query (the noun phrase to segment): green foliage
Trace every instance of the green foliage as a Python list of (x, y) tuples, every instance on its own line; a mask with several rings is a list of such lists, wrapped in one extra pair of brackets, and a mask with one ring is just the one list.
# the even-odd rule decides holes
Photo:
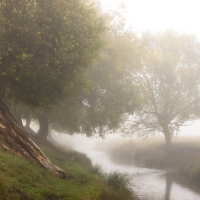
[(109, 174), (108, 174), (106, 178), (108, 186), (109, 186), (115, 190), (115, 191), (119, 191), (123, 190), (128, 187), (130, 181), (128, 177), (126, 176), (128, 175), (122, 174), (120, 173), (116, 171), (117, 172), (113, 172)]
[(136, 36), (131, 31), (127, 30), (122, 31), (121, 26), (117, 28), (117, 24), (112, 21), (116, 20), (108, 18), (108, 31), (106, 32), (105, 45), (101, 50), (99, 57), (93, 65), (93, 67), (87, 70), (86, 75), (87, 78), (90, 82), (85, 90), (81, 91), (75, 96), (73, 98), (69, 99), (63, 104), (61, 103), (52, 114), (50, 113), (49, 117), (52, 122), (52, 127), (59, 131), (62, 130), (72, 134), (76, 132), (80, 133), (85, 133), (89, 136), (96, 133), (100, 134), (102, 136), (108, 131), (117, 129), (123, 121), (123, 117), (124, 113), (131, 112), (135, 109), (136, 103), (135, 87), (133, 87), (132, 81), (127, 76), (127, 67), (132, 61), (135, 54), (135, 50)]
[(117, 34), (113, 34), (113, 29), (111, 27), (111, 33), (107, 34), (106, 42), (106, 46), (102, 50), (101, 55), (92, 69), (88, 70), (88, 76), (92, 83), (92, 88), (84, 93), (84, 106), (82, 110), (82, 116), (81, 122), (82, 126), (82, 130), (90, 135), (95, 133), (99, 133), (102, 137), (107, 131), (111, 131), (119, 128), (124, 118), (124, 114), (133, 112), (137, 104), (136, 90), (132, 83), (132, 80), (129, 79), (127, 75), (127, 67), (132, 61), (134, 57), (134, 53), (135, 47), (134, 45), (136, 37), (132, 32), (126, 31)]
[(91, 173), (94, 174), (96, 174), (102, 177), (103, 175), (103, 171), (101, 165), (97, 164), (93, 164), (95, 165), (92, 165), (91, 169)]
[(101, 195), (102, 199), (116, 200), (125, 199), (131, 200), (136, 199), (137, 199), (133, 192), (129, 187), (130, 185), (130, 181), (126, 174), (123, 174), (116, 171), (109, 174), (105, 174), (105, 181), (106, 187), (103, 188)]
[(50, 107), (62, 98), (73, 95), (75, 85), (80, 88), (81, 79), (83, 72), (97, 56), (99, 48), (102, 48), (102, 35), (105, 29), (104, 19), (93, 5), (88, 1), (77, 0), (79, 1), (53, 0), (47, 0), (7, 1), (3, 0), (0, 4), (1, 17), (0, 24), (0, 81), (2, 86), (0, 92), (1, 96), (12, 102), (20, 102), (37, 107)]

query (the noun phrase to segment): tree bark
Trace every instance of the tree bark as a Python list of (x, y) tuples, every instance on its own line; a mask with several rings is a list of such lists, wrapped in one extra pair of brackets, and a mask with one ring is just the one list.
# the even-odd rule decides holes
[(46, 116), (45, 115), (42, 115), (38, 116), (38, 119), (40, 126), (38, 133), (37, 138), (38, 143), (45, 144), (45, 145), (49, 143), (47, 139), (49, 132), (48, 127), (49, 123), (48, 125), (48, 120)]
[(59, 177), (64, 179), (68, 179), (72, 177), (70, 175), (59, 168), (50, 162), (50, 161), (34, 142), (31, 139), (25, 131), (17, 122), (12, 115), (9, 110), (5, 103), (0, 99), (0, 146), (5, 149), (23, 158), (35, 161), (36, 162), (44, 168), (51, 171), (51, 172)]

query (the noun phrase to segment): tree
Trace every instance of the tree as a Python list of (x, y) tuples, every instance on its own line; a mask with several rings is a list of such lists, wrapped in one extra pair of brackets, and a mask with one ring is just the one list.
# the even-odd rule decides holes
[(77, 74), (90, 65), (90, 62), (97, 57), (98, 50), (102, 45), (102, 33), (104, 30), (103, 19), (97, 12), (92, 5), (81, 0), (75, 2), (71, 1), (61, 0), (57, 1), (53, 0), (49, 1), (45, 0), (10, 1), (2, 1), (0, 5), (1, 13), (1, 29), (0, 33), (1, 39), (1, 56), (0, 81), (2, 86), (0, 92), (1, 96), (9, 100), (21, 102), (37, 107), (50, 106), (58, 100), (65, 97), (70, 94), (71, 89), (76, 81)]
[(193, 111), (200, 99), (200, 94), (199, 87), (200, 81), (199, 77), (200, 55), (200, 44), (194, 36), (183, 34), (181, 35), (173, 31), (166, 31), (166, 32), (153, 35), (154, 34), (144, 34), (141, 38), (140, 44), (138, 46), (138, 61), (135, 61), (130, 69), (130, 75), (135, 84), (139, 89), (139, 96), (141, 103), (140, 109), (139, 109), (130, 117), (129, 115), (129, 129), (131, 126), (133, 132), (143, 136), (147, 136), (151, 133), (161, 132), (164, 134), (166, 143), (166, 150), (170, 152), (171, 144), (171, 139), (177, 130), (178, 132), (180, 126), (186, 125), (186, 122), (194, 117)]
[(109, 33), (107, 36), (107, 44), (101, 53), (101, 57), (100, 58), (93, 69), (89, 69), (88, 75), (91, 80), (93, 84), (92, 89), (85, 93), (85, 97), (84, 102), (85, 102), (84, 119), (88, 119), (84, 122), (85, 127), (83, 127), (86, 132), (93, 133), (97, 133), (104, 137), (107, 131), (114, 131), (120, 127), (124, 120), (124, 113), (132, 113), (137, 105), (137, 99), (135, 87), (133, 86), (132, 81), (128, 76), (127, 72), (127, 68), (131, 63), (135, 53), (135, 45), (137, 42), (137, 38), (135, 34), (128, 30), (120, 31), (123, 29), (118, 29), (114, 30), (111, 28)]
[(35, 144), (17, 122), (13, 117), (9, 110), (2, 100), (0, 100), (0, 147), (1, 147), (23, 158), (29, 159), (34, 161), (44, 168), (50, 171), (54, 174), (61, 178), (66, 179), (68, 179), (72, 177), (71, 175), (65, 172), (50, 162), (49, 160), (44, 154)]
[[(90, 136), (93, 134), (97, 133), (103, 136), (106, 132), (117, 129), (123, 121), (123, 113), (134, 109), (136, 102), (135, 90), (132, 86), (131, 80), (127, 78), (126, 74), (127, 72), (127, 66), (130, 65), (134, 51), (134, 44), (137, 40), (136, 35), (131, 31), (124, 28), (124, 19), (119, 15), (112, 15), (111, 17), (107, 16), (107, 29), (105, 41), (105, 46), (101, 51), (100, 56), (92, 67), (88, 69), (85, 75), (84, 74), (77, 80), (74, 94), (62, 101), (52, 110), (42, 110), (38, 115), (42, 115), (44, 120), (40, 120), (40, 126), (45, 128), (44, 130), (39, 132), (38, 136), (40, 141), (45, 141), (48, 136), (48, 124), (51, 124), (51, 128), (56, 129), (54, 130), (65, 132), (69, 134), (80, 133)], [(79, 87), (79, 85), (86, 85), (83, 87)]]
[[(103, 34), (105, 29), (103, 17), (93, 5), (90, 1), (50, 0), (20, 0), (16, 1), (10, 0), (2, 0), (0, 3), (0, 82), (1, 86), (0, 91), (0, 98), (12, 105), (19, 103), (38, 109), (46, 108), (51, 109), (60, 101), (73, 93), (73, 88), (76, 83), (79, 76), (90, 64), (97, 56), (99, 50), (102, 46), (103, 42)], [(28, 152), (34, 155), (34, 159), (39, 160), (41, 155), (38, 149), (33, 142), (26, 142), (31, 140), (23, 130), (15, 130), (16, 121), (11, 117), (5, 104), (0, 100), (2, 118), (2, 122), (6, 122), (0, 128), (3, 134), (1, 134), (2, 139), (0, 143), (5, 148), (14, 152), (16, 145), (20, 146), (24, 155)], [(9, 140), (15, 141), (11, 147), (9, 144)], [(6, 129), (10, 127), (13, 131), (10, 131)], [(14, 138), (12, 132), (16, 132)], [(20, 135), (18, 139), (16, 135)]]
[(103, 137), (107, 133), (115, 130), (119, 128), (124, 119), (123, 117), (125, 112), (132, 112), (137, 104), (137, 98), (135, 94), (135, 89), (133, 86), (132, 81), (127, 74), (127, 67), (131, 64), (133, 55), (135, 50), (135, 45), (137, 38), (135, 34), (128, 30), (123, 30), (123, 28), (119, 28), (110, 26), (106, 36), (106, 45), (102, 50), (99, 58), (93, 67), (87, 71), (88, 78), (91, 82), (87, 90), (79, 92), (79, 94), (73, 98), (69, 99), (67, 104), (61, 104), (55, 112), (51, 113), (49, 116), (50, 121), (52, 122), (51, 127), (59, 131), (67, 132), (69, 134), (78, 133), (82, 133), (90, 136), (94, 134), (98, 134)]

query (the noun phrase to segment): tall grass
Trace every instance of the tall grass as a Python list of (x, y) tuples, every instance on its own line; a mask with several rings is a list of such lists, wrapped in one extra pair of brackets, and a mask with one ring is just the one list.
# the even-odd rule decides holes
[(121, 173), (117, 171), (106, 174), (104, 174), (105, 185), (102, 190), (101, 193), (101, 194), (102, 199), (109, 200), (130, 200), (134, 200), (138, 199), (137, 197), (130, 187), (130, 180), (127, 175), (128, 174)]
[(116, 172), (109, 173), (106, 177), (107, 185), (112, 188), (116, 191), (122, 191), (127, 188), (128, 188), (130, 184), (130, 180), (126, 174), (119, 173), (118, 171), (114, 171)]
[(101, 177), (103, 177), (103, 170), (101, 166), (102, 165), (97, 164), (93, 164), (95, 165), (92, 165), (91, 169), (91, 173), (94, 174), (96, 174), (100, 176)]

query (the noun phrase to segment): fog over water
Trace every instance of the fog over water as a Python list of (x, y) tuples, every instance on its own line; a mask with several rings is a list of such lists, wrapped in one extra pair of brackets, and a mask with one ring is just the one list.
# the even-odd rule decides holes
[[(120, 172), (125, 173), (130, 177), (131, 181), (131, 186), (140, 198), (140, 200), (200, 200), (200, 188), (196, 184), (191, 184), (177, 173), (172, 172), (168, 172), (164, 170), (151, 169), (136, 165), (129, 165), (119, 164), (113, 163), (105, 152), (96, 149), (98, 143), (104, 144), (113, 143), (121, 141), (126, 141), (132, 138), (122, 138), (119, 134), (115, 134), (109, 135), (104, 139), (96, 137), (87, 137), (83, 135), (70, 135), (63, 133), (63, 134), (52, 131), (52, 138), (58, 142), (64, 147), (70, 147), (75, 150), (85, 153), (91, 159), (93, 164), (100, 164), (105, 172), (111, 172), (116, 171)], [(186, 127), (182, 127), (180, 133), (174, 140), (176, 140), (181, 137), (187, 139), (187, 138), (200, 136), (200, 122), (196, 121), (193, 125)], [(161, 135), (156, 137), (164, 142), (164, 137)], [(146, 142), (150, 141), (155, 138), (151, 137)], [(32, 127), (36, 130), (37, 128), (36, 126)]]
[[(105, 142), (112, 141), (116, 139), (118, 139), (122, 141), (125, 140), (132, 139), (136, 139), (143, 140), (142, 138), (134, 137), (135, 136), (129, 137), (122, 137), (122, 134), (109, 134), (103, 139), (96, 136), (91, 137), (87, 137), (84, 135), (77, 134), (73, 135), (72, 136), (65, 133), (58, 133), (54, 131), (52, 131), (52, 135), (54, 139), (63, 145), (68, 145), (71, 147), (75, 150), (87, 153), (92, 150), (95, 146), (97, 142)], [(199, 121), (189, 122), (186, 124), (193, 124), (189, 126), (184, 126), (180, 128), (180, 131), (177, 136), (174, 137), (174, 140), (184, 137), (185, 138), (196, 137), (200, 136), (200, 121), (198, 120)], [(163, 134), (158, 134), (160, 135), (149, 137), (146, 142), (153, 140), (156, 138), (164, 141), (164, 137)]]
[[(105, 152), (103, 152), (96, 150), (96, 144), (106, 142), (104, 143), (116, 142), (117, 139), (124, 140), (129, 140), (120, 137), (119, 135), (108, 135), (104, 140), (100, 138), (89, 138), (82, 135), (78, 135), (70, 136), (66, 134), (60, 134), (53, 131), (52, 137), (57, 141), (64, 146), (67, 144), (76, 150), (86, 153), (91, 160), (92, 160), (93, 164), (100, 164), (105, 172), (111, 172), (116, 171), (120, 172), (125, 173), (130, 177), (131, 181), (131, 186), (140, 198), (140, 200), (200, 200), (200, 189), (195, 185), (190, 185), (184, 178), (180, 176), (176, 173), (170, 172), (163, 170), (151, 169), (140, 166), (117, 164), (112, 162), (108, 157)], [(188, 136), (187, 131), (192, 131), (194, 136), (196, 136), (198, 132), (198, 127), (196, 123), (191, 128), (187, 127), (182, 133), (186, 137)]]

